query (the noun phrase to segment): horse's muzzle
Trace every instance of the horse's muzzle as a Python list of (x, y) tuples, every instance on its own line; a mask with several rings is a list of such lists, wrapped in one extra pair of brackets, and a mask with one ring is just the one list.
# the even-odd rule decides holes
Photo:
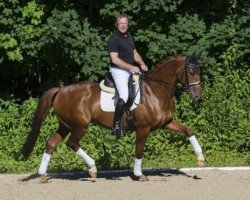
[(200, 100), (201, 98), (201, 94), (190, 94), (192, 101), (196, 102)]
[(189, 94), (192, 100), (192, 101), (196, 102), (201, 99), (201, 95), (202, 97), (201, 93), (201, 89), (200, 85), (195, 85), (197, 86), (190, 87), (188, 91)]

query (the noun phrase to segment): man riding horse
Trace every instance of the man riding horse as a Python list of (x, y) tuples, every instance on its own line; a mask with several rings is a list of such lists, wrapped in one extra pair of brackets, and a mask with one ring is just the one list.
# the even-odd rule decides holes
[[(142, 70), (147, 71), (148, 69), (140, 55), (136, 50), (133, 38), (128, 31), (128, 16), (125, 14), (120, 14), (116, 19), (115, 26), (116, 24), (117, 29), (115, 33), (111, 35), (108, 41), (108, 50), (111, 60), (110, 71), (112, 75), (117, 90), (119, 95), (119, 98), (116, 106), (113, 125), (113, 131), (118, 138), (124, 135), (123, 131), (121, 128), (121, 118), (129, 95), (128, 88), (128, 80), (132, 73), (139, 73), (141, 68)], [(140, 66), (140, 68), (136, 66), (134, 64), (136, 61)]]
[[(90, 123), (96, 124), (109, 129), (114, 128), (114, 132), (119, 136), (123, 134), (121, 129), (132, 130), (125, 122), (124, 118), (121, 117), (127, 97), (127, 79), (131, 72), (140, 72), (139, 68), (133, 65), (132, 61), (137, 61), (142, 69), (146, 71), (147, 67), (135, 49), (132, 38), (127, 32), (127, 25), (128, 21), (127, 16), (122, 16), (117, 19), (117, 27), (120, 31), (115, 33), (109, 41), (109, 49), (111, 60), (111, 72), (117, 85), (116, 85), (120, 98), (115, 110), (117, 112), (105, 112), (101, 106), (101, 96), (102, 92), (98, 83), (86, 81), (77, 83), (62, 87), (54, 87), (46, 91), (40, 98), (34, 117), (31, 130), (27, 137), (22, 149), (22, 154), (26, 159), (30, 156), (39, 135), (42, 123), (51, 106), (53, 106), (58, 122), (58, 128), (52, 136), (48, 139), (38, 172), (42, 176), (46, 175), (48, 165), (52, 154), (55, 150), (60, 142), (70, 134), (66, 145), (83, 158), (89, 167), (89, 172), (92, 177), (96, 177), (97, 173), (95, 162), (80, 146), (80, 141), (86, 132)], [(160, 61), (146, 76), (142, 76), (143, 82), (141, 97), (142, 103), (131, 112), (136, 121), (133, 129), (136, 135), (135, 147), (134, 175), (142, 181), (148, 180), (146, 176), (142, 174), (142, 162), (144, 149), (147, 138), (150, 132), (159, 128), (163, 128), (182, 133), (187, 137), (191, 144), (197, 157), (197, 162), (199, 166), (204, 165), (205, 159), (204, 160), (202, 149), (193, 133), (190, 129), (174, 120), (173, 116), (175, 109), (174, 93), (178, 83), (181, 83), (189, 94), (192, 100), (197, 100), (201, 98), (201, 78), (200, 67), (198, 61), (199, 55), (195, 53), (190, 56), (180, 55), (175, 55)], [(124, 54), (122, 46), (114, 47), (118, 44), (112, 44), (117, 37), (132, 44), (127, 46), (130, 50), (128, 60), (125, 59), (128, 55)]]

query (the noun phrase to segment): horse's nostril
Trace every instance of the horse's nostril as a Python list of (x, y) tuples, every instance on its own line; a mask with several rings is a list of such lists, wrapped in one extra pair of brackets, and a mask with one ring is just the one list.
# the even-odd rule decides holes
[(195, 98), (197, 100), (201, 99), (201, 95), (196, 95)]
[(200, 99), (200, 95), (194, 95), (193, 98), (194, 101), (196, 101)]

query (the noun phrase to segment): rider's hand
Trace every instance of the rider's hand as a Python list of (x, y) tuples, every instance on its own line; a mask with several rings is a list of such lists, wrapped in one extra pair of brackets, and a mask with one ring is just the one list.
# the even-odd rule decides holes
[(148, 67), (144, 64), (139, 66), (141, 67), (140, 68), (144, 71), (148, 71)]
[(136, 66), (132, 66), (134, 67), (131, 67), (130, 71), (133, 73), (140, 73), (140, 68)]

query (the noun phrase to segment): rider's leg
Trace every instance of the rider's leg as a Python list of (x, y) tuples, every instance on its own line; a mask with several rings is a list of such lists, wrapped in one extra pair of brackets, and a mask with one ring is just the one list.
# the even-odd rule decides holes
[(113, 131), (117, 137), (119, 137), (123, 136), (123, 130), (121, 128), (121, 118), (124, 111), (125, 105), (124, 99), (120, 98), (119, 99), (116, 106), (115, 111), (114, 118), (113, 127)]
[(126, 70), (115, 68), (111, 68), (110, 72), (111, 72), (113, 78), (118, 92), (119, 94), (119, 99), (116, 106), (115, 110), (114, 119), (113, 130), (117, 137), (119, 137), (123, 136), (123, 132), (121, 128), (121, 118), (124, 111), (126, 102), (127, 102), (129, 93), (128, 92), (128, 82), (130, 74), (130, 72)]

